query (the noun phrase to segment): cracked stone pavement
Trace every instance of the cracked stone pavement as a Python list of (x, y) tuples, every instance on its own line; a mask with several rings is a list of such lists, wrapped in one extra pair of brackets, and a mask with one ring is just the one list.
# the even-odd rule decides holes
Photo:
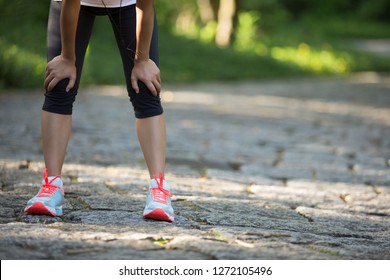
[(124, 87), (89, 87), (80, 90), (74, 109), (73, 131), (63, 172), (66, 193), (63, 217), (30, 216), (23, 213), (26, 201), (37, 192), (44, 168), (40, 135), (40, 111), (43, 93), (39, 91), (2, 91), (0, 95), (0, 259), (390, 259), (390, 76), (371, 73), (362, 73), (342, 78), (317, 78), (248, 82), (165, 85), (162, 95), (167, 121), (167, 162), (166, 177), (173, 189), (173, 202), (176, 220), (173, 224), (142, 219), (148, 176), (135, 131), (134, 117)]

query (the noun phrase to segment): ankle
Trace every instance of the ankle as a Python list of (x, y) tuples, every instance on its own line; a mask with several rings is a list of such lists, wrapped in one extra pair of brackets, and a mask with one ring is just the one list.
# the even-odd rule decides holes
[[(59, 187), (63, 187), (63, 183), (62, 179), (58, 177), (56, 179), (56, 176), (48, 176), (48, 181), (52, 183), (49, 184)], [(42, 184), (46, 183), (45, 182), (45, 180), (42, 180)]]

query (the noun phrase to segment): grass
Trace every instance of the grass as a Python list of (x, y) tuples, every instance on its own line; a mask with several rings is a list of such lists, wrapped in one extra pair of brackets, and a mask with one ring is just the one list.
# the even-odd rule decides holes
[(271, 57), (275, 59), (318, 74), (345, 74), (363, 71), (369, 71), (388, 72), (390, 69), (390, 59), (377, 56), (354, 49), (351, 42), (356, 39), (367, 39), (390, 38), (390, 24), (375, 22), (361, 21), (355, 18), (347, 18), (333, 17), (322, 18), (304, 17), (301, 20), (289, 23), (287, 28), (280, 26), (265, 33), (273, 35), (260, 37), (260, 41), (264, 43)]
[[(221, 49), (210, 43), (177, 35), (166, 30), (160, 30), (159, 40), (160, 50), (160, 65), (163, 81), (171, 83), (207, 81), (218, 80), (222, 81), (270, 79), (320, 75), (340, 75), (361, 71), (376, 71), (383, 72), (390, 71), (390, 60), (354, 50), (349, 43), (350, 38), (390, 38), (390, 26), (373, 22), (361, 22), (355, 19), (317, 19), (314, 23), (313, 18), (307, 17), (299, 21), (279, 26), (260, 35), (251, 47), (240, 46), (240, 50), (230, 47)], [(46, 55), (45, 45), (46, 23), (42, 20), (37, 21), (32, 17), (25, 17), (21, 23), (15, 24), (16, 17), (7, 17), (3, 15), (4, 21), (0, 27), (0, 88), (21, 88), (42, 87)], [(81, 81), (83, 85), (98, 84), (124, 84), (122, 65), (110, 23), (106, 17), (99, 17), (96, 21), (90, 45), (88, 49)]]
[(169, 81), (178, 82), (188, 82), (214, 80), (231, 80), (254, 79), (263, 79), (279, 77), (289, 77), (309, 74), (309, 72), (277, 61), (268, 56), (259, 56), (252, 52), (237, 52), (230, 48), (221, 49), (211, 44), (202, 43), (196, 40), (177, 36), (167, 33), (163, 41), (162, 39), (160, 45), (162, 55), (161, 60), (161, 66), (163, 73), (163, 77)]

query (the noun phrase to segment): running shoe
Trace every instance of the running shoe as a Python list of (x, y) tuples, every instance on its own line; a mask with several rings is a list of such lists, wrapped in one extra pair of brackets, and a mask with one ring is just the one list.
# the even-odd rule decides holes
[(41, 188), (37, 194), (31, 199), (27, 202), (27, 206), (24, 210), (24, 212), (31, 214), (58, 216), (62, 216), (62, 205), (64, 198), (64, 190), (62, 182), (59, 176), (51, 177), (49, 182), (48, 171), (46, 168), (44, 171), (44, 177)]
[(150, 181), (149, 188), (146, 201), (146, 205), (143, 213), (143, 217), (149, 219), (159, 220), (163, 221), (174, 222), (174, 213), (173, 209), (171, 205), (171, 199), (172, 195), (170, 191), (170, 188), (166, 182), (163, 178), (162, 173), (160, 173), (160, 177), (158, 180), (156, 176)]

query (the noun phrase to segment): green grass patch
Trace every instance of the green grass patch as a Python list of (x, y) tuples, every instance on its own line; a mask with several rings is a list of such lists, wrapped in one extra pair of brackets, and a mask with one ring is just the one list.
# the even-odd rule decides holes
[(253, 52), (239, 52), (235, 51), (231, 48), (226, 48), (222, 49), (215, 46), (211, 43), (203, 43), (195, 39), (190, 39), (178, 36), (168, 33), (163, 33), (160, 37), (161, 68), (164, 80), (171, 82), (188, 82), (218, 80), (266, 79), (279, 77), (279, 78), (304, 75), (309, 74), (309, 71), (279, 62), (268, 56), (260, 56)]
[(43, 84), (43, 74), (45, 70), (46, 60), (41, 55), (30, 50), (29, 49), (17, 44), (8, 42), (4, 39), (0, 37), (0, 88), (17, 88), (36, 87)]
[(287, 28), (283, 26), (279, 26), (271, 30), (265, 30), (263, 34), (258, 37), (258, 44), (263, 46), (265, 53), (274, 59), (317, 74), (326, 74), (339, 75), (363, 71), (369, 71), (386, 72), (390, 71), (390, 58), (377, 56), (366, 52), (359, 51), (355, 49), (352, 42), (357, 39), (367, 39), (390, 38), (390, 25), (385, 23), (362, 21), (355, 18), (321, 18), (305, 17), (300, 20), (290, 22)]

